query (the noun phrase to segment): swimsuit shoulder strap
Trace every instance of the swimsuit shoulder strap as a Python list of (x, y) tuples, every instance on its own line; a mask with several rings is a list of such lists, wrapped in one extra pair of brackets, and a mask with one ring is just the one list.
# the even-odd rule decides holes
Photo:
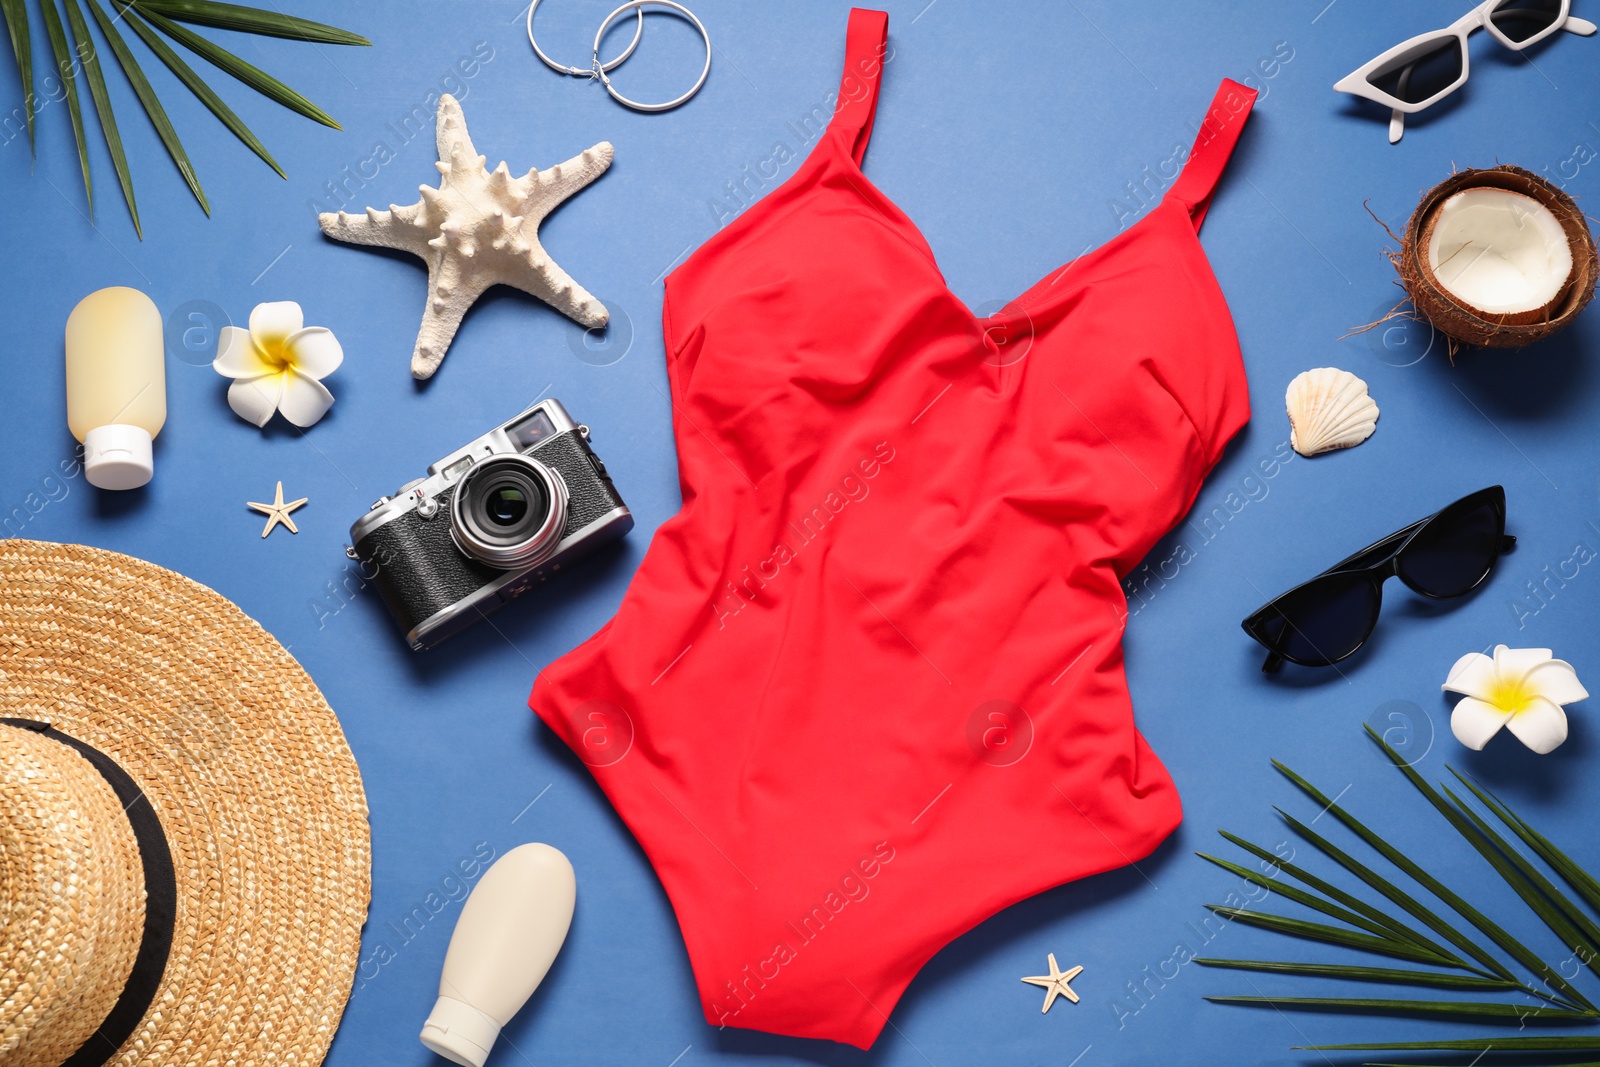
[(1257, 97), (1256, 91), (1224, 78), (1208, 110), (1182, 174), (1167, 195), (1186, 205), (1198, 232), (1218, 182), (1225, 169)]
[(888, 18), (887, 12), (859, 8), (851, 10), (848, 24), (845, 63), (831, 125), (845, 132), (851, 140), (852, 154), (858, 165), (862, 162), (871, 136), (877, 106), (882, 70), (888, 50), (887, 34)]

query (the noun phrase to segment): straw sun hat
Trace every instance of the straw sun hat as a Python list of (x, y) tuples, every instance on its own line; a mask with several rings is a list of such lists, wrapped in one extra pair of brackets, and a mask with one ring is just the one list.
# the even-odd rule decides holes
[(0, 1066), (318, 1065), (325, 1056), (350, 992), (370, 890), (370, 846), (366, 804), (358, 770), (335, 716), (304, 671), (273, 638), (222, 596), (177, 574), (124, 555), (78, 546), (0, 540)]

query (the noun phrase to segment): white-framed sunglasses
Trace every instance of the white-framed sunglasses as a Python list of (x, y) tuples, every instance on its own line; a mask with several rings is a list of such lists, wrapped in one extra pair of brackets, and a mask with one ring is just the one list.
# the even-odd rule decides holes
[(1570, 15), (1571, 0), (1487, 0), (1448, 27), (1416, 36), (1377, 56), (1338, 82), (1334, 90), (1362, 97), (1392, 108), (1389, 141), (1396, 144), (1404, 133), (1404, 116), (1428, 108), (1466, 83), (1469, 73), (1468, 37), (1482, 27), (1510, 50), (1522, 51), (1562, 30), (1586, 36), (1596, 34), (1597, 24)]

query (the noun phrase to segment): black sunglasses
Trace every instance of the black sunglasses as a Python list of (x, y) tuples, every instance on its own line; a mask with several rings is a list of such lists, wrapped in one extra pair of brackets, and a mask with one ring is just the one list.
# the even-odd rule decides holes
[(1276, 672), (1285, 660), (1307, 666), (1327, 666), (1349, 657), (1368, 640), (1379, 618), (1383, 583), (1393, 575), (1426, 598), (1445, 599), (1463, 596), (1479, 586), (1490, 574), (1498, 557), (1515, 545), (1516, 537), (1505, 534), (1506, 503), (1503, 487), (1493, 486), (1468, 495), (1434, 514), (1380, 540), (1266, 604), (1242, 622), (1244, 631), (1269, 650), (1262, 671)]

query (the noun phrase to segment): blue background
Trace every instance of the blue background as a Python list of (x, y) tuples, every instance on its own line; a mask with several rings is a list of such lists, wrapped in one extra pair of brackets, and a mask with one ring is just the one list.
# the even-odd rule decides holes
[[(493, 1064), (1071, 1064), (1324, 1062), (1288, 1046), (1316, 1041), (1463, 1036), (1471, 1026), (1298, 1014), (1206, 1005), (1205, 993), (1312, 993), (1317, 983), (1167, 965), (1237, 879), (1195, 857), (1222, 825), (1271, 847), (1289, 838), (1270, 806), (1316, 814), (1268, 764), (1284, 758), (1557, 961), (1565, 952), (1379, 757), (1359, 727), (1379, 723), (1431, 777), (1448, 762), (1481, 775), (1552, 836), (1597, 868), (1594, 710), (1577, 704), (1567, 745), (1540, 759), (1504, 735), (1475, 755), (1453, 741), (1439, 684), (1457, 655), (1501, 642), (1552, 647), (1597, 683), (1600, 562), (1530, 598), (1528, 584), (1600, 548), (1600, 387), (1592, 363), (1600, 316), (1526, 352), (1447, 355), (1427, 330), (1400, 326), (1340, 339), (1399, 300), (1376, 215), (1398, 230), (1424, 190), (1457, 168), (1515, 161), (1585, 196), (1600, 190), (1600, 40), (1565, 35), (1523, 59), (1476, 35), (1471, 83), (1389, 146), (1382, 112), (1330, 92), (1333, 81), (1391, 44), (1459, 17), (1466, 1), (1278, 0), (1148, 4), (892, 0), (890, 60), (867, 172), (922, 228), (957, 294), (987, 312), (1143, 211), (1126, 189), (1188, 142), (1221, 76), (1250, 81), (1263, 93), (1203, 237), (1239, 327), (1256, 416), (1215, 471), (1192, 517), (1150, 559), (1167, 575), (1141, 582), (1125, 643), (1138, 722), (1183, 792), (1186, 823), (1155, 855), (1131, 868), (1046, 892), (990, 920), (943, 951), (917, 977), (873, 1051), (706, 1026), (669, 905), (641, 853), (589, 778), (524, 706), (534, 672), (593, 632), (613, 612), (655, 528), (680, 504), (658, 321), (664, 274), (740, 209), (727, 190), (784, 144), (799, 155), (808, 147), (788, 125), (827, 100), (840, 73), (847, 3), (693, 1), (716, 43), (712, 78), (692, 104), (664, 116), (629, 113), (590, 83), (556, 76), (531, 57), (515, 0), (293, 5), (373, 38), (372, 49), (318, 47), (205, 31), (300, 89), (342, 120), (343, 133), (296, 117), (203, 69), (290, 172), (280, 181), (150, 59), (149, 65), (214, 207), (204, 218), (117, 73), (111, 75), (147, 233), (136, 239), (95, 129), (96, 216), (89, 223), (64, 105), (42, 108), (37, 164), (12, 126), (0, 151), (7, 259), (0, 495), (13, 535), (100, 545), (156, 561), (221, 591), (289, 646), (341, 715), (372, 805), (374, 891), (359, 978), (329, 1063), (434, 1064), (418, 1042), (459, 900), (404, 937), (398, 925), (476, 849), (547, 840), (571, 856), (581, 884), (575, 925), (555, 969), (495, 1050)], [(376, 498), (540, 396), (557, 396), (585, 423), (639, 521), (628, 541), (435, 652), (412, 655), (341, 553), (349, 524)], [(431, 114), (439, 91), (457, 92), (480, 150), (522, 172), (612, 140), (615, 166), (545, 223), (542, 239), (559, 263), (612, 307), (616, 326), (598, 339), (523, 294), (496, 289), (471, 312), (438, 376), (419, 387), (406, 369), (425, 295), (420, 263), (325, 240), (313, 212), (343, 206), (413, 202), (417, 183), (436, 181)], [(1394, 585), (1372, 644), (1338, 669), (1267, 677), (1236, 621), (1277, 591), (1467, 491), (1504, 483), (1518, 547), (1473, 599), (1436, 607)], [(108, 284), (145, 289), (169, 318), (169, 418), (148, 490), (114, 495), (53, 477), (75, 447), (63, 420), (62, 324), (77, 299)], [(330, 415), (303, 435), (279, 421), (261, 432), (232, 416), (208, 360), (219, 315), (242, 325), (254, 303), (285, 298), (337, 333), (346, 350)], [(1383, 412), (1375, 437), (1354, 451), (1258, 469), (1287, 439), (1283, 388), (1303, 368), (1348, 367), (1368, 380)], [(692, 29), (657, 15), (618, 86), (646, 99), (675, 96), (701, 62)], [(578, 62), (609, 3), (552, 0), (538, 18), (546, 51)], [(1346, 959), (1345, 954), (1231, 925), (1203, 949), (1209, 955)], [(1080, 1003), (1039, 1015), (1040, 993), (1017, 979), (1043, 970), (1046, 952), (1083, 967)], [(309, 496), (298, 534), (260, 538), (261, 518), (245, 508), (282, 480), (288, 497)], [(403, 119), (421, 109), (422, 136), (406, 136)]]

